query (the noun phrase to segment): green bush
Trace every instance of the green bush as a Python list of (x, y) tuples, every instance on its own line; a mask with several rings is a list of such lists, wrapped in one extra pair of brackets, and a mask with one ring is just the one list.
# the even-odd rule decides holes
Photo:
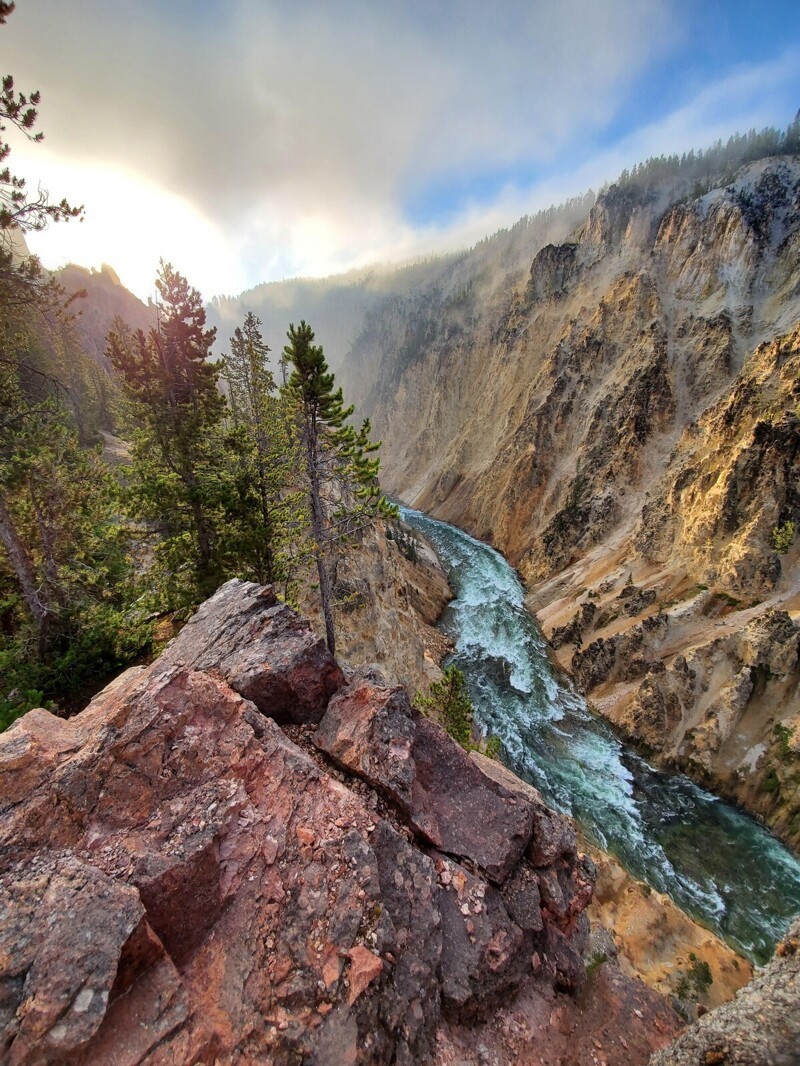
[(591, 958), (585, 965), (585, 972), (587, 977), (591, 977), (599, 968), (604, 963), (609, 960), (606, 953), (601, 951), (593, 954)]
[(772, 531), (772, 540), (775, 551), (779, 554), (787, 554), (790, 549), (794, 539), (795, 529), (793, 521), (789, 520), (781, 525), (776, 527)]
[(502, 748), (502, 743), (499, 737), (492, 735), (485, 739), (482, 746), (484, 756), (485, 755), (491, 759), (498, 759)]
[(777, 739), (779, 752), (782, 759), (786, 760), (790, 758), (793, 753), (790, 747), (790, 742), (794, 731), (780, 723), (775, 725), (773, 732)]
[(698, 959), (694, 952), (689, 954), (690, 966), (687, 972), (676, 975), (676, 980), (674, 986), (675, 993), (678, 998), (685, 1001), (695, 1000), (705, 995), (713, 983), (713, 976), (709, 965), (706, 961)]
[(6, 695), (0, 694), (0, 732), (4, 731), (18, 718), (34, 707), (49, 707), (42, 691), (34, 689), (13, 689)]
[(761, 786), (763, 791), (769, 793), (777, 793), (780, 788), (780, 782), (776, 772), (774, 769), (770, 769), (762, 782)]
[(3, 679), (3, 689), (0, 693), (0, 733), (33, 707), (42, 706), (51, 709), (57, 699), (62, 710), (76, 710), (118, 673), (151, 648), (153, 622), (136, 619), (108, 604), (95, 604), (85, 607), (80, 616), (68, 620), (63, 633), (44, 662), (35, 655), (35, 639), (29, 628), (21, 627), (15, 634), (0, 637), (0, 675)]
[(446, 731), (467, 751), (474, 747), (472, 739), (474, 708), (466, 687), (464, 675), (454, 664), (445, 669), (442, 680), (432, 683), (429, 697), (418, 696), (416, 701), (419, 708), (425, 713), (441, 722)]

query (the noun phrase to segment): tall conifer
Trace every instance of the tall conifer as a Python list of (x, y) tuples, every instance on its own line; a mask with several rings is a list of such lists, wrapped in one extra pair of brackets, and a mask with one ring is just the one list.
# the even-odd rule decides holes
[(341, 388), (336, 389), (321, 346), (314, 344), (315, 334), (304, 320), (298, 326), (290, 325), (283, 353), (292, 370), (287, 387), (288, 396), (296, 403), (299, 432), (302, 445), (313, 541), (328, 648), (335, 655), (331, 564), (336, 547), (376, 518), (394, 516), (397, 512), (381, 493), (378, 481), (379, 460), (375, 454), (381, 444), (369, 441), (370, 423), (366, 419), (358, 430), (347, 422), (355, 410), (353, 406), (345, 407)]
[(134, 475), (131, 479), (131, 492), (140, 517), (161, 523), (167, 533), (163, 554), (172, 556), (173, 570), (185, 564), (183, 545), (187, 537), (193, 542), (195, 590), (187, 590), (190, 597), (212, 590), (215, 574), (215, 517), (220, 497), (219, 430), (226, 402), (218, 388), (219, 367), (209, 360), (216, 329), (205, 329), (206, 317), (201, 297), (171, 265), (163, 262), (156, 284), (160, 297), (158, 325), (146, 335), (140, 330), (133, 334), (118, 326), (108, 336), (108, 355), (120, 375), (126, 395), (133, 406)]
[(294, 482), (299, 459), (298, 444), (292, 430), (287, 397), (277, 392), (274, 376), (269, 366), (269, 348), (262, 338), (260, 321), (251, 311), (233, 334), (223, 372), (229, 388), (231, 431), (227, 440), (232, 454), (232, 492), (227, 508), (227, 551), (231, 565), (240, 575), (279, 585), (286, 597), (291, 598), (298, 556), (301, 505)]

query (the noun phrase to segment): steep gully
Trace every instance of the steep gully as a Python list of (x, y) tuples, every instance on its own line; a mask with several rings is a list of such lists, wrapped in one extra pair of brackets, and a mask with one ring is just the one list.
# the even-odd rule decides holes
[(575, 817), (587, 837), (618, 856), (633, 874), (673, 898), (680, 906), (755, 961), (765, 962), (793, 915), (800, 911), (800, 863), (758, 822), (682, 777), (657, 771), (619, 740), (607, 723), (594, 715), (548, 660), (545, 641), (523, 603), (523, 588), (515, 572), (497, 552), (456, 528), (404, 507), (403, 518), (435, 547), (457, 597), (447, 606), (440, 625), (456, 644), (453, 660), (466, 675), (481, 731), (501, 738), (505, 759), (516, 773), (536, 786), (554, 807)]

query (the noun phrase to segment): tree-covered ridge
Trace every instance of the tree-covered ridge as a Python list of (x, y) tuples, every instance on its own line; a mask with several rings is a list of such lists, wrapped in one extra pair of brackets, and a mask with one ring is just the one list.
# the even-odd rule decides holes
[(379, 491), (377, 445), (369, 439), (369, 424), (350, 425), (353, 408), (346, 405), (309, 326), (290, 327), (287, 362), (293, 374), (278, 388), (258, 319), (250, 313), (235, 334), (230, 352), (221, 363), (210, 358), (213, 329), (207, 329), (201, 297), (172, 266), (163, 263), (156, 285), (160, 297), (157, 324), (146, 334), (118, 320), (108, 339), (108, 358), (113, 367), (111, 413), (119, 437), (105, 439), (127, 442), (128, 455), (112, 468), (96, 440), (103, 414), (48, 370), (35, 316), (6, 339), (0, 366), (0, 537), (5, 550), (0, 559), (0, 668), (0, 725), (5, 725), (33, 704), (54, 698), (64, 708), (76, 706), (134, 657), (148, 654), (159, 620), (179, 621), (230, 576), (271, 583), (291, 602), (300, 586), (319, 580), (329, 642), (334, 644), (335, 570), (342, 543), (358, 540), (367, 523), (394, 513)]
[(669, 179), (676, 178), (699, 183), (694, 195), (700, 195), (714, 184), (728, 184), (733, 181), (736, 171), (745, 164), (773, 156), (790, 155), (800, 152), (800, 110), (785, 130), (770, 126), (760, 130), (752, 129), (745, 134), (735, 133), (725, 142), (719, 140), (707, 148), (666, 156), (650, 157), (630, 169), (624, 169), (614, 184), (622, 187), (635, 187), (646, 191)]
[[(482, 325), (510, 308), (515, 286), (526, 283), (533, 258), (548, 244), (558, 245), (573, 239), (594, 206), (620, 193), (646, 199), (660, 189), (664, 208), (687, 197), (698, 197), (718, 186), (732, 183), (741, 166), (775, 155), (788, 155), (800, 152), (800, 113), (785, 130), (774, 128), (733, 135), (727, 142), (684, 154), (650, 158), (621, 173), (614, 183), (604, 186), (597, 197), (592, 190), (535, 214), (524, 216), (509, 228), (500, 230), (461, 253), (409, 268), (411, 281), (375, 300), (367, 310), (341, 369), (346, 388), (366, 409), (372, 410), (392, 394), (401, 374), (432, 348), (457, 348), (460, 338), (473, 335)], [(377, 351), (388, 356), (382, 360), (373, 357)]]
[[(150, 654), (158, 623), (179, 621), (230, 576), (273, 582), (287, 600), (309, 579), (311, 558), (331, 574), (343, 522), (352, 537), (364, 522), (390, 511), (377, 488), (378, 463), (367, 423), (356, 431), (318, 346), (320, 418), (317, 429), (316, 500), (309, 495), (303, 396), (282, 365), (283, 385), (278, 389), (258, 318), (250, 313), (234, 332), (229, 354), (221, 362), (211, 357), (216, 328), (208, 326), (202, 297), (176, 269), (163, 261), (155, 284), (158, 297), (152, 314), (131, 297), (134, 322), (115, 319), (103, 354), (87, 352), (75, 318), (81, 292), (69, 294), (26, 250), (24, 232), (79, 215), (65, 200), (53, 206), (41, 192), (33, 199), (8, 166), (0, 175), (0, 686), (0, 730), (32, 705), (54, 699), (62, 710), (74, 709), (131, 660)], [(38, 93), (18, 94), (9, 75), (0, 94), (0, 135), (9, 124), (36, 141)], [(11, 147), (0, 139), (0, 162), (7, 161)], [(113, 289), (118, 280), (105, 270), (100, 279)], [(0, 25), (14, 8), (2, 5)], [(113, 291), (103, 314), (118, 301)]]

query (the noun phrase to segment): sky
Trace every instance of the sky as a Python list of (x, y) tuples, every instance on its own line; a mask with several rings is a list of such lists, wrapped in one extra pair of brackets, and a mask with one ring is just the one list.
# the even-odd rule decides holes
[(172, 262), (207, 299), (291, 276), (321, 276), (469, 245), (522, 216), (599, 185), (650, 155), (703, 147), (738, 130), (787, 125), (800, 106), (800, 3), (793, 0), (425, 0), (82, 0), (17, 0), (17, 9), (0, 30), (0, 73), (13, 73), (17, 90), (40, 89), (39, 126), (46, 138), (38, 145), (11, 134), (11, 170), (57, 198), (85, 205), (84, 219), (59, 224), (29, 238), (29, 246), (51, 269), (70, 261), (94, 268), (108, 262), (139, 297), (151, 295), (160, 257)]

